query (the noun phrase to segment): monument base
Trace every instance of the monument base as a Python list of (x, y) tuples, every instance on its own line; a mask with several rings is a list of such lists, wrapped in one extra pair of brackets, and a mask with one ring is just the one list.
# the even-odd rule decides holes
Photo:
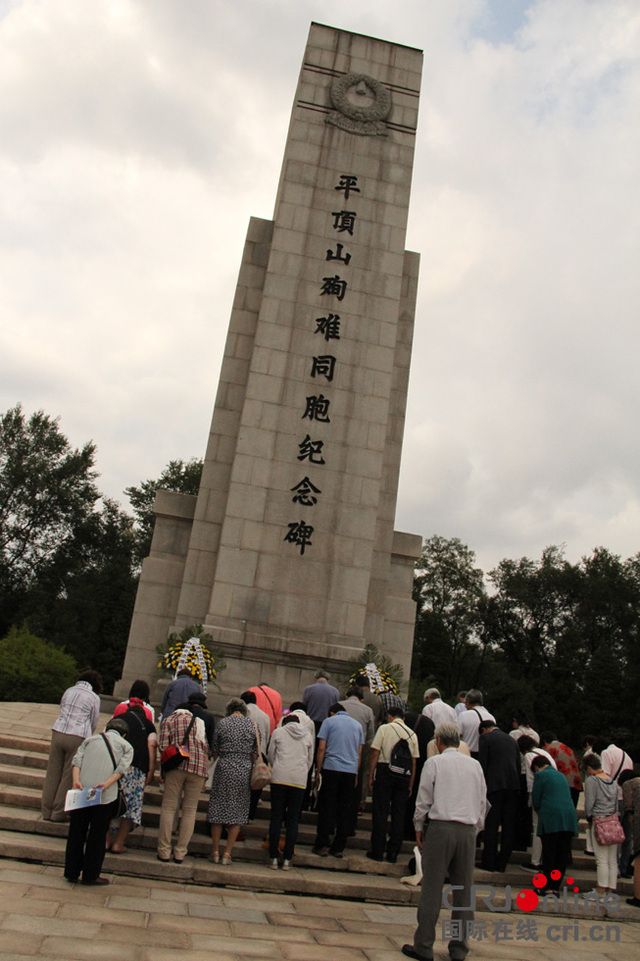
[[(329, 669), (335, 685), (342, 691), (351, 671), (350, 662), (361, 654), (370, 638), (339, 635), (326, 636), (310, 632), (293, 631), (236, 619), (217, 618), (215, 622), (205, 621), (204, 627), (224, 653), (226, 667), (215, 684), (209, 685), (208, 696), (209, 708), (221, 712), (228, 699), (257, 684), (265, 683), (279, 691), (286, 705), (299, 698), (319, 667)], [(129, 643), (121, 680), (114, 687), (114, 697), (125, 699), (132, 682), (138, 678), (146, 679), (152, 688), (152, 701), (160, 702), (167, 679), (155, 666), (155, 675), (150, 677), (150, 665), (159, 663), (155, 648), (173, 631), (179, 632), (191, 623), (187, 618), (177, 618), (177, 607), (197, 497), (161, 490), (156, 494), (154, 534), (150, 554), (143, 564)], [(378, 646), (380, 651), (402, 666), (404, 673), (402, 689), (407, 691), (415, 618), (415, 604), (411, 598), (414, 564), (421, 551), (422, 541), (419, 535), (394, 532), (388, 593), (385, 598), (384, 638)]]

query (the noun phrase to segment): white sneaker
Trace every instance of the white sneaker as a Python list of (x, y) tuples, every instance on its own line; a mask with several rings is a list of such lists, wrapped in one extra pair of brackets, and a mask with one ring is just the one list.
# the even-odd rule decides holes
[(270, 869), (274, 870), (278, 870), (279, 863), (277, 858), (273, 858), (275, 859), (272, 859), (269, 865)]
[(290, 870), (292, 866), (290, 860), (284, 860), (282, 866), (282, 870), (286, 871)]

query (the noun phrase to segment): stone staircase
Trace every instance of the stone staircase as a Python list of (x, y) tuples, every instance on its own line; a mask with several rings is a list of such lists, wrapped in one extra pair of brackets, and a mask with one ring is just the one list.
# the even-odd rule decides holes
[[(162, 793), (156, 782), (146, 791), (142, 826), (128, 837), (128, 852), (119, 855), (107, 854), (103, 871), (107, 873), (259, 891), (311, 895), (392, 904), (417, 905), (420, 890), (400, 882), (407, 873), (413, 845), (406, 841), (397, 864), (371, 862), (366, 856), (372, 819), (368, 811), (360, 816), (356, 837), (350, 839), (344, 859), (321, 858), (310, 851), (315, 837), (315, 813), (303, 812), (293, 868), (290, 872), (269, 870), (266, 850), (261, 846), (268, 833), (269, 804), (266, 790), (255, 820), (242, 828), (246, 840), (236, 843), (231, 866), (214, 865), (207, 859), (210, 852), (209, 828), (205, 821), (208, 797), (204, 792), (199, 804), (195, 831), (184, 864), (160, 863), (156, 857), (157, 834)], [(54, 706), (1, 704), (0, 709), (0, 856), (55, 865), (63, 865), (67, 826), (41, 820), (40, 800), (48, 756), (48, 733), (58, 711)], [(519, 866), (530, 858), (523, 852), (515, 852), (506, 874), (493, 875), (477, 869), (475, 883), (492, 885), (504, 892), (505, 884), (517, 890), (530, 885), (531, 876)], [(595, 885), (594, 859), (584, 855), (584, 837), (575, 841), (572, 874), (583, 892)], [(631, 882), (619, 881), (620, 895), (631, 895)], [(108, 719), (107, 715), (101, 718), (100, 730)]]

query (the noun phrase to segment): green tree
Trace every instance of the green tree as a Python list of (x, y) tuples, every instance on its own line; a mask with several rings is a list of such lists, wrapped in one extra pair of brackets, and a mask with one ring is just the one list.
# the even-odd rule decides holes
[(166, 489), (174, 492), (197, 495), (199, 489), (203, 466), (202, 459), (191, 458), (187, 463), (180, 459), (171, 461), (156, 480), (150, 479), (140, 482), (139, 486), (130, 486), (124, 490), (129, 498), (136, 519), (135, 540), (135, 557), (138, 565), (149, 555), (153, 533), (154, 521), (153, 508), (156, 492), (160, 489)]
[(564, 740), (577, 744), (586, 727), (605, 737), (624, 728), (624, 718), (620, 718), (620, 703), (629, 707), (629, 720), (634, 714), (633, 705), (638, 705), (637, 677), (640, 594), (636, 559), (625, 562), (602, 547), (572, 565), (564, 559), (562, 548), (552, 546), (545, 549), (539, 563), (523, 557), (516, 561), (504, 560), (488, 575), (496, 591), (489, 602), (485, 628), (491, 648), (491, 666), (486, 687), (490, 704), (501, 704), (502, 719), (506, 722), (513, 707), (523, 707), (539, 727), (555, 729)]
[(77, 667), (74, 659), (56, 646), (30, 633), (26, 627), (18, 628), (14, 626), (0, 642), (0, 660), (2, 667), (0, 674), (0, 701), (58, 703), (64, 690), (73, 684), (77, 675)]
[(73, 654), (82, 669), (90, 667), (101, 673), (106, 692), (119, 679), (124, 658), (137, 587), (134, 556), (135, 544), (132, 518), (115, 502), (105, 498), (101, 511), (94, 511), (77, 530), (74, 538), (38, 580), (25, 602), (23, 610), (32, 628)]
[(452, 698), (461, 687), (467, 687), (477, 683), (485, 654), (485, 644), (483, 636), (483, 613), (487, 599), (482, 570), (475, 566), (475, 554), (457, 538), (448, 539), (435, 535), (425, 541), (422, 553), (415, 566), (414, 597), (418, 604), (411, 674), (412, 678), (411, 699), (416, 703), (418, 687), (433, 684), (439, 688), (445, 698)]
[(80, 449), (73, 449), (59, 427), (58, 419), (53, 419), (40, 410), (26, 418), (19, 404), (0, 417), (0, 631), (5, 631), (16, 621), (24, 598), (45, 569), (65, 550), (92, 511), (99, 494), (94, 482), (97, 476), (94, 466), (95, 446), (89, 442)]

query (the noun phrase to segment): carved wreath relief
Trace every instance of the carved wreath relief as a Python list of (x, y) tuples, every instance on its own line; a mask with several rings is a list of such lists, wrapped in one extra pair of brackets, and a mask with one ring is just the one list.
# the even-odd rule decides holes
[(376, 136), (387, 136), (387, 129), (384, 120), (388, 117), (391, 107), (391, 95), (387, 88), (376, 80), (366, 75), (353, 73), (334, 78), (329, 92), (333, 109), (327, 117), (325, 121), (353, 134)]

